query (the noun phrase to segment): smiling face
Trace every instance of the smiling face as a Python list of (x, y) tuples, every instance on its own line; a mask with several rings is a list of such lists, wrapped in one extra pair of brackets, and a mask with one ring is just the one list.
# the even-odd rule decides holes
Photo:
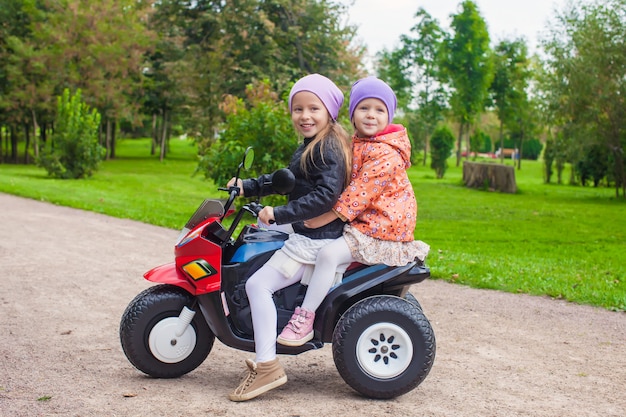
[(326, 108), (317, 95), (307, 91), (301, 91), (293, 96), (291, 114), (293, 124), (300, 134), (306, 138), (310, 138), (316, 135), (330, 123), (330, 116)]
[(375, 98), (367, 98), (358, 103), (353, 114), (353, 123), (357, 131), (357, 135), (360, 137), (371, 137), (382, 131), (387, 127), (389, 118), (387, 108), (383, 101)]

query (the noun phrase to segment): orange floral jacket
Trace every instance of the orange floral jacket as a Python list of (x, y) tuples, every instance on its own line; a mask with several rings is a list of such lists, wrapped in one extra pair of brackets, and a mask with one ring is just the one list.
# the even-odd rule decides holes
[(410, 165), (411, 146), (405, 127), (392, 124), (376, 136), (369, 138), (360, 138), (353, 135), (353, 161), (351, 182), (340, 196), (334, 208), (335, 212), (364, 234), (381, 240), (402, 241), (414, 241), (414, 230), (416, 225), (417, 205), (413, 189), (406, 172)]

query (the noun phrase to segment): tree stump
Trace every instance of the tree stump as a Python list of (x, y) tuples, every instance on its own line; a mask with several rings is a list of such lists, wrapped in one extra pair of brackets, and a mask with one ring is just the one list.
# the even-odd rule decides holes
[(510, 193), (516, 193), (515, 171), (513, 166), (499, 164), (464, 161), (463, 168), (463, 183), (468, 187)]

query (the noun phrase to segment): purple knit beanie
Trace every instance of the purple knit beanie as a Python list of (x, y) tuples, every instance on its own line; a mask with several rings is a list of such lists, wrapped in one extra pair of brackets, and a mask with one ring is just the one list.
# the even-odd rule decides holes
[(295, 94), (302, 91), (307, 91), (316, 95), (323, 103), (334, 121), (337, 119), (340, 107), (343, 104), (344, 98), (342, 91), (328, 78), (319, 74), (312, 74), (304, 77), (297, 81), (293, 86), (289, 95), (289, 112), (292, 113), (292, 99)]
[(381, 100), (387, 107), (389, 119), (391, 125), (397, 105), (397, 100), (393, 91), (389, 85), (383, 81), (373, 76), (370, 76), (356, 81), (353, 85), (350, 93), (349, 108), (349, 114), (350, 120), (352, 120), (355, 109), (362, 100), (369, 98), (373, 98)]

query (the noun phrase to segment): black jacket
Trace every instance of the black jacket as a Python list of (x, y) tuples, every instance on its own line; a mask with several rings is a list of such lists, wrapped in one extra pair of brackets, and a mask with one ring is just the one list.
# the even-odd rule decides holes
[[(288, 167), (294, 174), (296, 181), (294, 189), (288, 196), (288, 204), (274, 208), (274, 215), (277, 224), (287, 224), (291, 223), (295, 232), (313, 239), (335, 239), (342, 235), (344, 221), (337, 219), (322, 227), (315, 229), (305, 228), (303, 221), (316, 217), (332, 209), (345, 186), (345, 165), (341, 157), (339, 141), (332, 136), (324, 139), (324, 154), (322, 159), (318, 148), (314, 153), (315, 157), (313, 166), (310, 166), (308, 176), (300, 169), (300, 159), (306, 147), (313, 139), (305, 139), (304, 143), (300, 145), (293, 155)], [(256, 179), (247, 179), (243, 181), (244, 195), (249, 196), (257, 195), (262, 196), (276, 193), (271, 187), (263, 185), (270, 182), (271, 174), (265, 174)]]

